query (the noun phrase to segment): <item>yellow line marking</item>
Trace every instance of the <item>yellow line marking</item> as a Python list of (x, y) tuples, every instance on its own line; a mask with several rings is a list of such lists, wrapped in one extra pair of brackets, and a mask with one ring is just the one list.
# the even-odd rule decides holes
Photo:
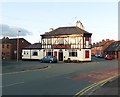
[(99, 85), (112, 79), (118, 76), (119, 75), (115, 76), (114, 76), (103, 80), (90, 85), (86, 87), (74, 95), (73, 97), (77, 97), (75, 96), (79, 97), (84, 94), (91, 89)]

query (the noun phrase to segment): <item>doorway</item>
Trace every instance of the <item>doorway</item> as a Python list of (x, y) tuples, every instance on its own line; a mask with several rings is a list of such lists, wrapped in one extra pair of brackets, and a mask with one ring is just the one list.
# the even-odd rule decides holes
[(59, 56), (58, 57), (59, 61), (63, 61), (63, 52), (60, 48), (59, 52)]

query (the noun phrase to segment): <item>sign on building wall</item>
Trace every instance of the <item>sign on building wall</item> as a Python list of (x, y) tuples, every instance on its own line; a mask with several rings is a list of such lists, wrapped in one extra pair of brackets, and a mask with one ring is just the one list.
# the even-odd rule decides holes
[(69, 45), (52, 45), (51, 48), (54, 49), (70, 49), (72, 47)]

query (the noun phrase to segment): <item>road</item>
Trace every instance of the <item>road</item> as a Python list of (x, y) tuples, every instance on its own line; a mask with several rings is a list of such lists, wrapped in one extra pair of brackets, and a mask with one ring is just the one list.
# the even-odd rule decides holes
[[(71, 95), (71, 97), (86, 87), (96, 82), (107, 78), (112, 76), (117, 75), (118, 61), (116, 60), (103, 60), (101, 61), (95, 62), (77, 63), (61, 63), (63, 62), (58, 63), (46, 64), (49, 65), (49, 68), (44, 69), (28, 70), (23, 72), (23, 71), (16, 72), (3, 74), (2, 77), (2, 94), (5, 95)], [(107, 76), (101, 77), (103, 76), (102, 72), (108, 71), (106, 70), (111, 71), (108, 73), (104, 74)], [(95, 74), (100, 76), (95, 78)], [(44, 64), (45, 63), (38, 63), (40, 64)], [(94, 74), (94, 77), (91, 76)]]

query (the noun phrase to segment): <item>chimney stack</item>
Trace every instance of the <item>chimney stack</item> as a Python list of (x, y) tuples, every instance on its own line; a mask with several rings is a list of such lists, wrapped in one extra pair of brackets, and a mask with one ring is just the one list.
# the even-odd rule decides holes
[(76, 26), (84, 30), (85, 29), (83, 25), (80, 21), (77, 21), (76, 24)]
[(49, 32), (54, 30), (55, 29), (51, 28), (50, 27)]

